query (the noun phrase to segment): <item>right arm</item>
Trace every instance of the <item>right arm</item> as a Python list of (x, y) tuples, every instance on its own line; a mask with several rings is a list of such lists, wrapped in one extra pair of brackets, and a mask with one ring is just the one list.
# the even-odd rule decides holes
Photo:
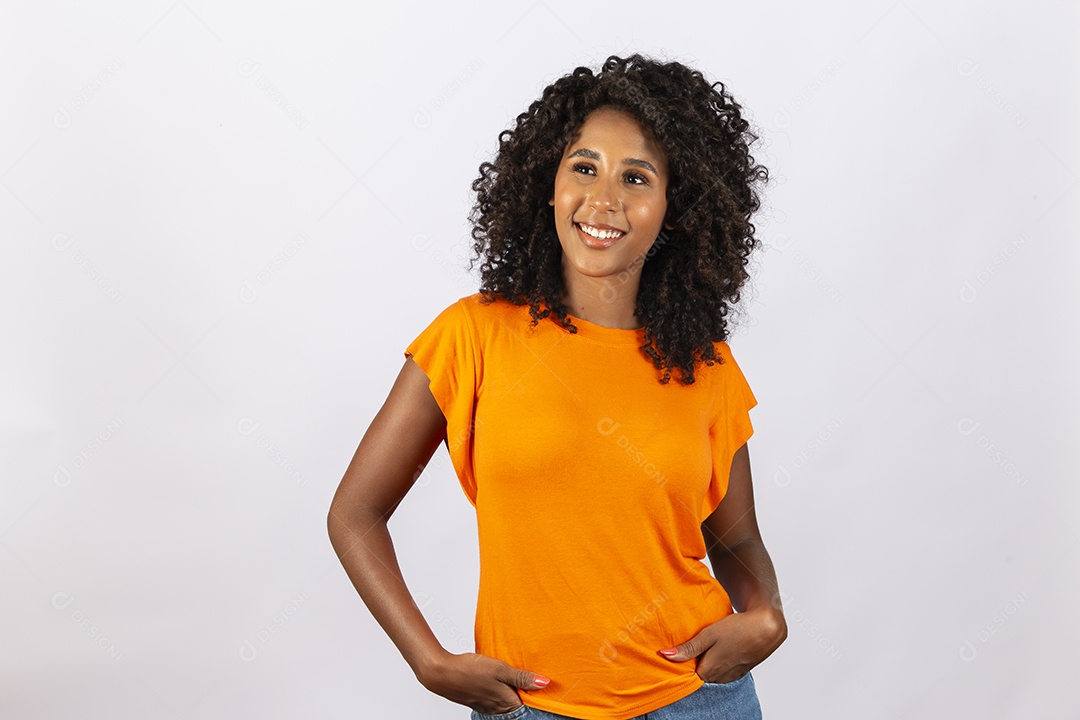
[(398, 565), (387, 522), (446, 436), (446, 420), (429, 388), (428, 377), (410, 356), (405, 362), (387, 398), (364, 435), (335, 494), (327, 519), (330, 540), (343, 566), (366, 606), (408, 663), (420, 682), (429, 690), (484, 713), (500, 713), (522, 705), (513, 688), (540, 689), (532, 672), (516, 669), (496, 659), (472, 653), (452, 654), (442, 647), (410, 594)]
[(444, 652), (405, 585), (387, 526), (388, 520), (446, 435), (446, 422), (428, 387), (427, 377), (412, 359), (408, 358), (383, 405), (363, 437), (334, 496), (327, 519), (330, 540), (347, 574), (366, 605), (418, 677)]

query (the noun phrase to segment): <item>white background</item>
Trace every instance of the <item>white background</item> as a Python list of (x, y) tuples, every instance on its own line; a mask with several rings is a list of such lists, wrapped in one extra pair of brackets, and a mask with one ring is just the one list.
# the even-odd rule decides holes
[[(1078, 110), (1077, 5), (907, 2), (581, 5), (564, 1), (451, 5), (191, 2), (4, 3), (0, 23), (0, 204), (3, 377), (0, 525), (0, 715), (13, 718), (468, 718), (468, 709), (425, 691), (354, 592), (326, 537), (325, 512), (349, 459), (402, 364), (404, 347), (446, 306), (477, 288), (467, 271), (469, 184), (505, 129), (556, 76), (633, 50), (686, 63), (727, 84), (763, 134), (758, 156), (774, 174), (758, 224), (765, 245), (733, 349), (758, 398), (751, 446), (759, 519), (787, 599), (788, 641), (754, 671), (766, 718), (1061, 718), (1074, 711), (1080, 528), (1077, 476), (1077, 310)], [(405, 576), (437, 635), (454, 652), (470, 651), (478, 574), (474, 516), (442, 448), (390, 523)]]

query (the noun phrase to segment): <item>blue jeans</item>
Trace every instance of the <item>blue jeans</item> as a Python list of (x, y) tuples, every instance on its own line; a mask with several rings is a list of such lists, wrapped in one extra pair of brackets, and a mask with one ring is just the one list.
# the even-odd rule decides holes
[[(637, 720), (762, 720), (762, 712), (751, 672), (747, 672), (743, 677), (728, 683), (706, 683), (689, 695), (675, 702), (632, 719)], [(575, 719), (523, 705), (510, 711), (497, 714), (485, 714), (472, 710), (471, 720), (575, 720)]]

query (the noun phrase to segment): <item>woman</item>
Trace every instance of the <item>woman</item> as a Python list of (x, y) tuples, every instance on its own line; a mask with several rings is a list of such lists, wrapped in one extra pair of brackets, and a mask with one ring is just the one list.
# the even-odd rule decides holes
[[(747, 447), (755, 398), (728, 347), (728, 316), (746, 280), (749, 257), (757, 243), (750, 217), (760, 207), (757, 186), (769, 177), (748, 151), (755, 138), (725, 87), (676, 62), (662, 63), (637, 55), (608, 58), (598, 75), (583, 66), (549, 86), (501, 137), (496, 160), (481, 164), (472, 216), (474, 249), (481, 262), (481, 290), (450, 305), (405, 349), (405, 365), (362, 441), (336, 493), (327, 522), (334, 547), (363, 600), (428, 690), (471, 708), (473, 718), (677, 719), (762, 717), (750, 670), (773, 652), (787, 636), (774, 570), (757, 528)], [(477, 511), (480, 550), (480, 585), (475, 629), (476, 653), (453, 654), (440, 646), (402, 580), (385, 523), (440, 443), (445, 442), (465, 494)]]

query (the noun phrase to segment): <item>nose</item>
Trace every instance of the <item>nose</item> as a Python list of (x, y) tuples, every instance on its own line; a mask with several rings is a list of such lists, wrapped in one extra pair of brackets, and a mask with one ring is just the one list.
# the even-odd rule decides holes
[(588, 205), (599, 211), (612, 212), (620, 210), (622, 205), (622, 201), (618, 189), (618, 180), (614, 181), (606, 178), (600, 178), (593, 186), (593, 191), (590, 195)]

